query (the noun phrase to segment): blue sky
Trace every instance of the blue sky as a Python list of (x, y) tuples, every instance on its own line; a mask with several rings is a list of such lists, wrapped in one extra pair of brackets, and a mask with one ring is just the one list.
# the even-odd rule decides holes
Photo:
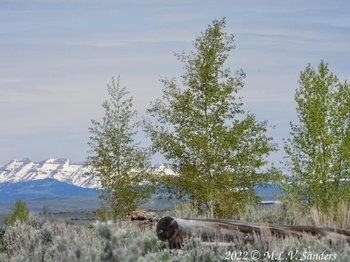
[[(289, 121), (296, 121), (294, 91), (298, 86), (299, 73), (310, 63), (316, 67), (320, 60), (324, 59), (341, 80), (350, 79), (350, 1), (296, 0), (292, 1), (268, 0), (231, 0), (202, 1), (168, 0), (133, 1), (63, 0), (0, 0), (0, 166), (10, 160), (28, 157), (36, 161), (48, 158), (69, 158), (77, 162), (83, 162), (86, 158), (88, 134), (91, 119), (99, 119), (102, 114), (101, 104), (106, 97), (106, 85), (113, 75), (120, 75), (122, 85), (127, 87), (134, 98), (136, 108), (141, 116), (151, 101), (160, 96), (162, 87), (160, 77), (178, 77), (182, 72), (182, 66), (172, 53), (192, 50), (192, 42), (214, 19), (227, 18), (227, 31), (235, 35), (236, 48), (232, 53), (227, 65), (234, 71), (241, 68), (248, 74), (241, 94), (246, 109), (256, 114), (259, 120), (268, 120), (270, 125), (276, 127), (270, 132), (281, 145), (281, 139), (287, 137), (289, 132)], [(282, 159), (283, 151), (272, 157), (276, 161)]]

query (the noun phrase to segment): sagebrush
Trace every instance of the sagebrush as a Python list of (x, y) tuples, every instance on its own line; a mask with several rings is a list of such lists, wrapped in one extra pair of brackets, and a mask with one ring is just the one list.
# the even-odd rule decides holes
[[(6, 227), (5, 232), (0, 241), (0, 262), (21, 262), (26, 261), (30, 262), (45, 261), (61, 262), (66, 261), (72, 262), (79, 261), (83, 262), (116, 261), (186, 261), (226, 261), (230, 252), (243, 252), (249, 255), (244, 261), (257, 261), (249, 257), (253, 252), (259, 252), (261, 256), (259, 261), (272, 261), (268, 256), (274, 251), (278, 254), (294, 253), (299, 260), (305, 255), (322, 254), (333, 254), (336, 258), (332, 261), (349, 261), (350, 255), (350, 246), (345, 241), (328, 238), (319, 239), (311, 236), (303, 238), (287, 237), (282, 239), (270, 234), (268, 228), (262, 236), (256, 236), (253, 242), (248, 243), (239, 239), (227, 246), (212, 243), (208, 245), (195, 236), (185, 242), (182, 249), (167, 249), (165, 244), (158, 240), (153, 229), (144, 230), (137, 228), (126, 222), (96, 222), (86, 226), (51, 222), (36, 216), (31, 216), (28, 222), (24, 224), (17, 223), (11, 226)], [(267, 210), (260, 212), (262, 216), (255, 218), (260, 221), (267, 217), (281, 221), (277, 214), (286, 215), (278, 209), (285, 207), (279, 206), (272, 210), (269, 216)], [(293, 225), (293, 216), (297, 215), (288, 214), (289, 219)], [(260, 210), (251, 211), (252, 216), (258, 214)], [(287, 259), (284, 261), (293, 261)]]

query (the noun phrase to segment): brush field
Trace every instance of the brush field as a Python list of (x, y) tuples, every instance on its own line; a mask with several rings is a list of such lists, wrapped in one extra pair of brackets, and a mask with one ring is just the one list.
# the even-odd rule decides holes
[[(0, 251), (0, 261), (5, 262), (39, 261), (68, 262), (79, 261), (83, 262), (114, 261), (180, 261), (270, 261), (350, 261), (350, 246), (346, 241), (338, 240), (327, 237), (321, 239), (310, 236), (302, 238), (289, 237), (282, 239), (267, 233), (260, 237), (256, 237), (254, 242), (247, 243), (239, 239), (234, 242), (224, 246), (219, 243), (205, 243), (195, 236), (187, 240), (181, 249), (168, 249), (165, 243), (159, 241), (155, 233), (155, 227), (148, 229), (143, 229), (133, 226), (129, 221), (103, 222), (97, 221), (93, 212), (71, 213), (36, 215), (32, 215), (26, 224), (16, 224), (12, 226), (4, 227), (5, 231), (1, 234)], [(350, 218), (348, 210), (342, 210), (342, 220), (338, 220), (336, 225), (333, 219), (320, 216), (313, 209), (306, 213), (297, 209), (289, 208), (283, 205), (274, 205), (247, 209), (246, 213), (241, 216), (241, 220), (249, 222), (266, 222), (282, 224), (298, 224), (324, 226), (333, 226), (349, 230)], [(167, 214), (191, 217), (196, 216), (188, 207), (178, 207)]]

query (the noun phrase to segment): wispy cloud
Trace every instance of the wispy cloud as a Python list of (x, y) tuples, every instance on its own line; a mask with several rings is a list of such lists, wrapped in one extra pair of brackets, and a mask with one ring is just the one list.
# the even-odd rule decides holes
[(62, 42), (62, 44), (70, 45), (85, 46), (100, 48), (121, 47), (133, 45), (143, 45), (143, 46), (151, 44), (151, 45), (156, 44), (183, 43), (188, 43), (191, 38), (189, 37), (185, 37), (170, 35), (164, 35), (164, 34), (160, 36), (155, 34), (148, 35), (142, 36), (138, 35), (133, 37), (127, 36), (123, 36), (119, 37), (117, 36), (114, 38), (108, 37), (97, 39), (92, 37), (83, 39), (72, 39)]

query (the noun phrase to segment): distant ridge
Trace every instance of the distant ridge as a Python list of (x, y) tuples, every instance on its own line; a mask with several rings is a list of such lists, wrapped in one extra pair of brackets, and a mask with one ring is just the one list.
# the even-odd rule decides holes
[(45, 199), (46, 198), (52, 199), (57, 198), (63, 198), (75, 196), (91, 196), (98, 197), (98, 191), (94, 189), (88, 188), (84, 188), (62, 182), (49, 178), (45, 179), (36, 180), (14, 183), (8, 182), (0, 183), (0, 202), (8, 202), (13, 201), (18, 199), (25, 200)]

